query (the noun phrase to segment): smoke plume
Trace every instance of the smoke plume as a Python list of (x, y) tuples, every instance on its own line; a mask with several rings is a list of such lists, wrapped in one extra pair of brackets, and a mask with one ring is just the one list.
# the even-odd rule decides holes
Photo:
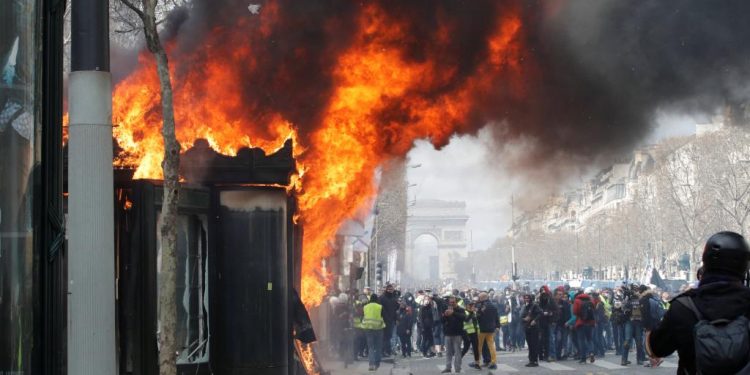
[[(749, 94), (747, 87), (750, 67), (750, 25), (743, 17), (750, 12), (750, 2), (744, 1), (558, 1), (436, 1), (432, 0), (356, 2), (330, 0), (261, 2), (260, 13), (274, 13), (265, 19), (249, 11), (247, 1), (227, 0), (198, 0), (183, 25), (184, 10), (179, 10), (180, 31), (169, 31), (176, 44), (173, 54), (178, 67), (203, 66), (206, 60), (225, 58), (210, 52), (224, 42), (223, 51), (247, 48), (254, 59), (252, 66), (238, 66), (234, 73), (243, 85), (241, 102), (247, 106), (238, 109), (237, 116), (256, 119), (272, 113), (280, 113), (306, 134), (318, 126), (335, 87), (333, 73), (339, 57), (350, 47), (360, 25), (356, 21), (368, 5), (378, 7), (400, 30), (398, 37), (378, 41), (380, 47), (398, 50), (405, 63), (433, 62), (435, 71), (445, 75), (435, 82), (410, 89), (405, 95), (430, 101), (464, 86), (469, 79), (487, 80), (492, 88), (475, 94), (471, 110), (456, 130), (471, 133), (483, 126), (497, 124), (499, 144), (521, 137), (532, 139), (537, 146), (527, 162), (539, 163), (561, 154), (587, 158), (626, 150), (648, 133), (657, 109), (710, 113), (725, 104), (737, 106), (742, 117)], [(481, 70), (491, 53), (490, 36), (510, 13), (520, 15), (522, 30), (514, 37), (523, 49), (516, 52), (521, 76), (509, 78), (507, 74), (487, 74)], [(408, 128), (417, 115), (399, 97), (385, 98), (381, 106), (372, 110), (387, 138), (394, 128)], [(447, 139), (434, 138), (439, 147)], [(389, 152), (401, 153), (400, 145)]]

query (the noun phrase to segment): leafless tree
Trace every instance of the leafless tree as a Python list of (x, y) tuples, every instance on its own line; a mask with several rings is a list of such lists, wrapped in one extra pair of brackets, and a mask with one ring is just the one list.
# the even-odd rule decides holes
[(703, 136), (697, 143), (697, 147), (703, 156), (697, 164), (702, 176), (706, 176), (706, 183), (714, 195), (716, 205), (720, 210), (723, 221), (724, 227), (746, 235), (750, 212), (750, 133), (740, 128), (731, 128)]
[(657, 172), (657, 180), (659, 203), (659, 208), (678, 219), (678, 224), (673, 229), (678, 232), (684, 245), (691, 250), (691, 258), (695, 265), (699, 262), (699, 250), (708, 234), (714, 229), (714, 225), (717, 218), (715, 214), (715, 197), (707, 183), (698, 162), (702, 156), (695, 142), (684, 142), (684, 140), (673, 140), (665, 143), (667, 151), (664, 158), (660, 160)]
[(176, 262), (176, 247), (178, 208), (178, 199), (180, 191), (179, 176), (180, 145), (176, 138), (172, 86), (169, 71), (169, 63), (166, 51), (160, 39), (158, 27), (160, 21), (157, 16), (175, 3), (155, 0), (119, 0), (137, 16), (136, 21), (129, 22), (133, 18), (122, 16), (122, 23), (132, 28), (124, 32), (143, 31), (148, 49), (155, 57), (160, 86), (162, 110), (162, 135), (164, 146), (164, 156), (162, 164), (164, 178), (163, 199), (160, 224), (161, 244), (161, 263), (159, 289), (159, 311), (160, 333), (158, 337), (159, 345), (159, 368), (162, 375), (176, 375), (177, 346), (175, 341), (176, 321), (175, 280)]

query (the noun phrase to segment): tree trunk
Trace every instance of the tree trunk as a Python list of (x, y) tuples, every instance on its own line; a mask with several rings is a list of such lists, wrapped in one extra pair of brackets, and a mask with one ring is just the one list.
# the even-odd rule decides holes
[(180, 192), (179, 175), (180, 145), (176, 139), (172, 89), (167, 54), (160, 41), (156, 26), (155, 7), (157, 0), (144, 0), (144, 29), (149, 50), (155, 55), (160, 84), (163, 122), (162, 127), (162, 134), (164, 146), (164, 156), (162, 164), (164, 183), (160, 230), (161, 237), (161, 267), (159, 275), (159, 311), (160, 333), (158, 337), (159, 345), (159, 367), (161, 375), (176, 375), (177, 346), (175, 342), (176, 320), (176, 280), (175, 276), (176, 266), (176, 246), (179, 190)]
[(160, 375), (171, 375), (176, 374), (176, 343), (174, 342), (176, 325), (176, 313), (175, 288), (177, 220), (178, 214), (178, 200), (180, 187), (179, 180), (179, 170), (180, 146), (176, 139), (172, 97), (172, 88), (169, 75), (168, 62), (166, 53), (162, 48), (156, 55), (162, 95), (163, 119), (162, 133), (165, 149), (162, 165), (164, 177), (164, 192), (161, 216), (161, 225), (159, 229), (161, 234), (161, 264), (159, 290), (159, 319), (161, 323), (161, 332), (159, 336), (160, 350), (159, 357)]

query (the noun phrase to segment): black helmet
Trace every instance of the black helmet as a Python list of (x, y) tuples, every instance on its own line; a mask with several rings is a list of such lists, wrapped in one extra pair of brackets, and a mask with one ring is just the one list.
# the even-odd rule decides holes
[(732, 276), (743, 279), (747, 271), (750, 260), (750, 248), (744, 237), (734, 232), (724, 231), (715, 234), (710, 237), (706, 243), (702, 257), (703, 265), (706, 274), (719, 274)]

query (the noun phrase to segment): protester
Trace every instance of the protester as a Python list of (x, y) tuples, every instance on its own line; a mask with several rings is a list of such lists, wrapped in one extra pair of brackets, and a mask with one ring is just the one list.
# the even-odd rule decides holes
[(412, 351), (412, 330), (415, 323), (414, 313), (412, 307), (405, 302), (401, 302), (399, 307), (397, 325), (396, 330), (399, 340), (402, 358), (411, 357)]
[[(555, 328), (558, 312), (558, 307), (554, 299), (548, 286), (544, 285), (539, 289), (539, 301), (538, 306), (541, 310), (541, 314), (538, 320), (539, 340), (538, 352), (539, 350), (538, 360), (549, 361), (553, 361), (557, 358), (549, 346), (554, 343), (552, 336)], [(528, 341), (528, 333), (527, 335), (527, 343)]]
[(373, 294), (370, 297), (370, 302), (363, 307), (363, 313), (362, 326), (366, 336), (369, 353), (368, 357), (369, 361), (369, 371), (374, 371), (378, 369), (380, 365), (382, 353), (383, 335), (383, 331), (385, 324), (382, 314), (382, 306), (378, 302), (377, 295)]
[(387, 357), (392, 355), (392, 349), (391, 340), (393, 336), (395, 324), (396, 324), (397, 314), (399, 307), (398, 298), (393, 285), (389, 283), (385, 286), (385, 291), (378, 301), (383, 308), (383, 318), (385, 323), (385, 327), (383, 331), (383, 355)]
[[(710, 237), (706, 243), (702, 256), (703, 272), (698, 288), (689, 290), (674, 299), (662, 320), (646, 337), (646, 348), (655, 365), (659, 363), (659, 357), (665, 357), (677, 351), (679, 355), (678, 374), (745, 374), (750, 372), (747, 349), (734, 340), (748, 340), (747, 319), (750, 308), (750, 289), (742, 283), (746, 280), (750, 258), (750, 248), (744, 237), (734, 232), (719, 232)], [(724, 329), (736, 329), (737, 334), (716, 341), (716, 333), (725, 333)], [(724, 319), (723, 326), (715, 326), (708, 322), (714, 322), (719, 319)], [(701, 334), (700, 339), (694, 335), (695, 330), (700, 330)], [(740, 352), (734, 352), (734, 348), (739, 348)], [(696, 353), (696, 347), (702, 348)]]
[(622, 351), (621, 365), (626, 366), (631, 363), (628, 359), (631, 342), (635, 340), (636, 350), (636, 359), (638, 365), (642, 365), (645, 360), (645, 355), (642, 344), (643, 340), (642, 311), (640, 303), (639, 287), (633, 284), (630, 288), (624, 288), (625, 297), (623, 310), (625, 319), (623, 324), (624, 340)]
[(498, 312), (494, 305), (490, 303), (488, 294), (483, 292), (479, 296), (479, 302), (477, 310), (477, 317), (480, 331), (478, 335), (479, 343), (479, 351), (481, 352), (484, 345), (489, 346), (490, 358), (489, 369), (497, 369), (496, 350), (495, 352), (493, 336), (499, 325), (499, 317)]
[(525, 330), (525, 334), (529, 350), (528, 358), (529, 362), (525, 367), (539, 367), (538, 363), (540, 355), (540, 328), (539, 330), (540, 321), (543, 315), (543, 311), (536, 302), (533, 294), (528, 293), (524, 295), (524, 307), (521, 314), (521, 318)]
[(612, 311), (610, 319), (612, 326), (613, 336), (615, 347), (615, 354), (622, 357), (623, 343), (625, 339), (624, 330), (624, 326), (627, 319), (624, 309), (624, 303), (625, 305), (624, 296), (622, 291), (619, 287), (614, 293), (612, 305)]
[(595, 299), (590, 296), (592, 289), (588, 287), (586, 291), (577, 294), (574, 301), (573, 312), (576, 317), (575, 329), (579, 344), (579, 363), (585, 363), (587, 355), (592, 364), (595, 360), (593, 345), (593, 333), (595, 326), (595, 310), (599, 299)]
[(466, 312), (457, 304), (457, 300), (455, 296), (451, 296), (447, 298), (447, 307), (442, 314), (442, 318), (443, 331), (445, 339), (444, 344), (446, 348), (446, 366), (442, 373), (451, 373), (451, 366), (457, 373), (461, 372), (462, 357), (461, 352), (461, 347), (463, 340), (464, 322), (466, 318)]
[(420, 307), (419, 318), (421, 329), (421, 336), (422, 336), (420, 349), (424, 357), (430, 358), (435, 356), (435, 354), (432, 350), (434, 343), (433, 329), (435, 322), (433, 315), (433, 307), (434, 303), (431, 297), (426, 295), (422, 306)]
[(474, 302), (470, 302), (466, 304), (466, 316), (464, 324), (464, 336), (462, 352), (461, 353), (462, 357), (465, 356), (471, 346), (473, 354), (474, 362), (469, 364), (469, 367), (480, 369), (480, 353), (478, 347), (478, 335), (477, 333), (478, 329), (475, 306)]

